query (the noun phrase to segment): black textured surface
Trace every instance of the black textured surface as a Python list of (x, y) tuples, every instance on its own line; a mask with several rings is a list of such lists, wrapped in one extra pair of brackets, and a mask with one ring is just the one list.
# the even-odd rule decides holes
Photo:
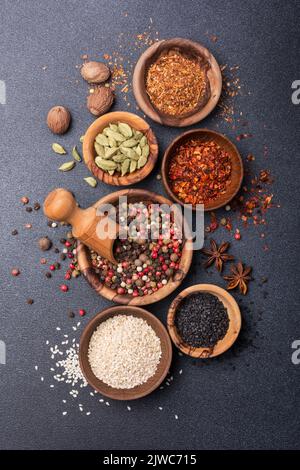
[[(299, 2), (295, 1), (141, 1), (15, 1), (1, 1), (0, 38), (0, 79), (7, 83), (7, 105), (0, 105), (1, 203), (1, 303), (0, 338), (7, 344), (7, 365), (0, 365), (0, 448), (165, 449), (197, 449), (299, 448), (299, 367), (291, 363), (291, 341), (300, 338), (299, 320), (298, 269), (299, 232), (298, 211), (300, 107), (291, 103), (291, 82), (299, 78)], [(249, 152), (256, 155), (253, 169), (269, 168), (275, 177), (274, 198), (282, 207), (269, 212), (268, 236), (269, 252), (264, 252), (258, 229), (245, 230), (241, 241), (233, 244), (233, 254), (254, 266), (255, 283), (251, 284), (249, 295), (242, 302), (243, 330), (237, 345), (221, 358), (204, 362), (174, 355), (173, 371), (174, 379), (170, 386), (132, 404), (132, 410), (128, 412), (125, 403), (112, 403), (109, 408), (85, 392), (80, 400), (91, 415), (80, 414), (77, 401), (68, 395), (69, 388), (63, 384), (51, 389), (50, 360), (45, 341), (58, 342), (62, 333), (70, 333), (76, 320), (67, 317), (67, 309), (85, 308), (88, 314), (81, 323), (109, 304), (91, 291), (83, 278), (73, 284), (67, 295), (58, 290), (63, 277), (63, 271), (46, 280), (39, 264), (38, 237), (45, 234), (57, 239), (62, 231), (48, 228), (41, 212), (26, 213), (18, 201), (21, 196), (28, 195), (32, 202), (43, 200), (48, 191), (57, 186), (65, 186), (73, 190), (82, 206), (87, 206), (115, 188), (99, 185), (94, 191), (81, 179), (89, 174), (83, 163), (66, 175), (56, 171), (62, 158), (51, 153), (51, 143), (56, 139), (70, 149), (93, 119), (85, 107), (86, 86), (75, 67), (80, 61), (80, 54), (87, 52), (95, 57), (118, 48), (120, 32), (124, 32), (124, 56), (136, 61), (138, 52), (130, 56), (131, 38), (147, 29), (151, 18), (161, 38), (180, 36), (197, 40), (210, 48), (219, 62), (240, 65), (240, 78), (246, 92), (238, 99), (239, 107), (250, 124), (247, 129), (254, 137), (237, 144), (244, 159)], [(54, 139), (45, 126), (45, 117), (49, 108), (56, 104), (68, 105), (73, 116), (72, 128), (66, 136)], [(210, 276), (199, 266), (199, 256), (195, 255), (194, 267), (182, 287), (198, 282), (213, 282), (224, 285), (216, 272)], [(232, 138), (243, 130), (234, 131), (212, 115), (200, 125), (220, 130)], [(153, 124), (162, 151), (179, 130), (164, 128)], [(167, 308), (172, 298), (148, 308), (165, 321)], [(140, 185), (161, 193), (162, 189), (154, 174)], [(13, 266), (21, 268), (21, 275), (15, 279), (9, 274)], [(119, 99), (114, 109), (128, 109), (123, 100)], [(267, 160), (262, 156), (264, 143), (270, 148)], [(264, 275), (270, 280), (261, 288), (258, 281)], [(207, 33), (218, 35), (217, 43), (210, 42)], [(33, 229), (24, 231), (23, 224), (32, 221)], [(13, 228), (18, 228), (19, 236), (10, 235)], [(33, 306), (26, 303), (28, 297), (35, 299)], [(58, 324), (63, 332), (55, 331)]]

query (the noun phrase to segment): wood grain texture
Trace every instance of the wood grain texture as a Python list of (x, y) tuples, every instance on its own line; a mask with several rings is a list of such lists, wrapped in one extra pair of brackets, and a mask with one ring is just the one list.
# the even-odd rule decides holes
[[(166, 285), (152, 294), (141, 297), (135, 297), (128, 295), (118, 295), (116, 292), (100, 282), (99, 276), (96, 274), (91, 262), (89, 251), (83, 243), (78, 243), (77, 252), (79, 267), (82, 273), (90, 285), (100, 295), (111, 301), (125, 305), (135, 305), (133, 306), (147, 305), (158, 301), (166, 297), (177, 288), (185, 277), (189, 270), (192, 262), (193, 248), (192, 241), (189, 236), (186, 230), (184, 244), (178, 272), (173, 277)], [(147, 200), (162, 204), (172, 205), (171, 201), (160, 195), (146, 190), (134, 189), (124, 189), (105, 196), (96, 203), (93, 207), (98, 207), (99, 205), (108, 203), (117, 204), (119, 197), (123, 196), (127, 196), (129, 201), (134, 202)]]
[[(85, 133), (83, 144), (83, 157), (86, 164), (89, 169), (97, 179), (107, 184), (117, 186), (122, 186), (135, 184), (144, 179), (148, 176), (155, 166), (158, 155), (158, 145), (157, 140), (152, 130), (145, 120), (135, 114), (126, 112), (112, 112), (102, 116), (95, 120)], [(145, 134), (148, 140), (150, 151), (147, 162), (142, 168), (130, 174), (123, 176), (116, 174), (111, 176), (106, 172), (100, 169), (95, 163), (96, 153), (94, 147), (94, 142), (97, 135), (110, 123), (116, 123), (119, 122), (125, 122), (135, 129)]]
[[(205, 47), (198, 43), (187, 39), (179, 38), (159, 41), (149, 47), (140, 57), (135, 67), (133, 77), (133, 89), (134, 95), (139, 106), (148, 117), (161, 124), (176, 127), (185, 127), (196, 123), (204, 119), (215, 107), (220, 97), (222, 89), (222, 77), (219, 65), (214, 57)], [(171, 50), (179, 51), (192, 58), (197, 58), (205, 67), (207, 71), (208, 86), (206, 96), (198, 105), (196, 109), (184, 116), (178, 117), (170, 116), (159, 112), (151, 102), (146, 90), (145, 81), (146, 83), (146, 75), (150, 65), (156, 61), (162, 53), (165, 53)]]
[[(239, 307), (234, 298), (225, 290), (213, 284), (198, 284), (189, 287), (181, 292), (173, 301), (168, 311), (167, 320), (168, 331), (174, 344), (184, 353), (195, 358), (211, 358), (220, 355), (230, 348), (238, 337), (241, 327), (241, 315)], [(227, 310), (229, 318), (229, 327), (225, 337), (221, 340), (212, 348), (194, 348), (185, 343), (180, 336), (175, 324), (176, 312), (182, 300), (189, 295), (197, 292), (210, 293), (218, 297)]]
[(237, 147), (224, 135), (208, 129), (192, 129), (181, 134), (172, 141), (165, 151), (162, 161), (161, 172), (163, 184), (168, 195), (175, 201), (183, 206), (184, 204), (173, 192), (170, 187), (168, 175), (169, 169), (169, 163), (177, 149), (181, 145), (192, 139), (196, 139), (204, 141), (214, 141), (227, 151), (230, 156), (232, 166), (231, 181), (227, 188), (226, 192), (214, 200), (204, 204), (204, 211), (210, 211), (215, 210), (229, 203), (237, 194), (241, 186), (244, 175), (243, 162)]
[[(146, 310), (138, 307), (131, 307), (115, 306), (104, 310), (96, 315), (87, 325), (82, 333), (80, 341), (79, 356), (80, 365), (83, 373), (89, 384), (96, 390), (103, 395), (116, 400), (134, 400), (145, 396), (149, 394), (157, 388), (165, 378), (169, 370), (172, 359), (172, 345), (167, 330), (158, 318)], [(106, 384), (95, 376), (90, 366), (88, 359), (88, 350), (91, 337), (96, 328), (105, 320), (119, 314), (126, 315), (131, 315), (145, 320), (153, 329), (160, 339), (162, 355), (155, 374), (145, 383), (130, 389), (116, 389)]]

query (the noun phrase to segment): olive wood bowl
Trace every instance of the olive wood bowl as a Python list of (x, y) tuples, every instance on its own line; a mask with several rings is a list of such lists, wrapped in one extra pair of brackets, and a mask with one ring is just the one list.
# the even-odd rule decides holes
[[(83, 158), (88, 168), (96, 178), (107, 184), (119, 186), (131, 185), (137, 183), (147, 177), (153, 169), (156, 163), (158, 155), (158, 146), (156, 138), (152, 130), (145, 120), (138, 116), (132, 113), (118, 111), (105, 114), (94, 121), (86, 131), (83, 142)], [(94, 142), (97, 135), (110, 123), (114, 123), (117, 122), (125, 122), (135, 129), (145, 134), (148, 140), (150, 151), (147, 162), (142, 168), (133, 172), (133, 173), (122, 176), (117, 174), (111, 175), (98, 167), (95, 162), (96, 152), (94, 148)]]
[[(232, 166), (231, 181), (227, 188), (226, 192), (214, 200), (204, 204), (204, 211), (210, 211), (215, 210), (229, 203), (237, 194), (241, 186), (244, 174), (242, 159), (236, 146), (224, 135), (208, 129), (192, 129), (181, 134), (172, 141), (165, 151), (162, 161), (161, 171), (163, 184), (168, 195), (178, 203), (184, 206), (184, 202), (176, 196), (170, 187), (168, 175), (169, 169), (169, 163), (177, 149), (183, 144), (192, 139), (196, 139), (204, 141), (214, 141), (221, 147), (227, 151), (230, 156)], [(194, 211), (197, 208), (193, 207)]]
[[(180, 293), (173, 301), (168, 311), (167, 320), (168, 331), (174, 344), (185, 354), (197, 358), (211, 358), (220, 355), (230, 348), (236, 340), (239, 334), (241, 327), (241, 315), (239, 307), (234, 298), (224, 289), (212, 284), (198, 284), (187, 288)], [(213, 348), (201, 347), (195, 348), (185, 343), (180, 336), (175, 324), (176, 312), (182, 300), (186, 297), (197, 292), (208, 293), (215, 295), (223, 304), (227, 310), (229, 318), (229, 328), (224, 338), (217, 342), (217, 343)]]
[[(147, 116), (160, 124), (177, 127), (183, 127), (192, 125), (204, 119), (216, 106), (221, 94), (222, 88), (222, 77), (219, 65), (214, 57), (205, 47), (198, 43), (187, 39), (177, 38), (159, 41), (149, 47), (140, 57), (135, 67), (133, 77), (133, 90), (135, 98), (139, 106)], [(206, 95), (192, 112), (186, 114), (181, 116), (171, 116), (160, 112), (151, 102), (146, 90), (146, 75), (151, 64), (155, 62), (161, 54), (171, 50), (178, 51), (188, 57), (195, 58), (200, 61), (207, 68), (207, 73), (208, 85)]]
[[(188, 272), (191, 265), (193, 252), (193, 243), (186, 229), (185, 234), (185, 238), (180, 261), (179, 269), (169, 281), (166, 285), (159, 289), (155, 292), (141, 297), (134, 297), (130, 295), (119, 295), (100, 281), (99, 276), (92, 265), (88, 249), (83, 243), (79, 242), (77, 248), (77, 255), (79, 267), (84, 276), (93, 289), (100, 295), (111, 301), (125, 305), (147, 305), (158, 301), (166, 297), (180, 285)], [(132, 202), (136, 201), (152, 201), (161, 204), (173, 205), (171, 201), (160, 195), (146, 190), (138, 189), (125, 189), (106, 195), (92, 206), (96, 208), (102, 204), (117, 204), (120, 196), (127, 196), (128, 200)]]
[[(146, 396), (156, 389), (162, 382), (165, 378), (170, 368), (172, 357), (172, 345), (167, 330), (160, 320), (148, 311), (138, 307), (128, 306), (115, 306), (106, 309), (97, 314), (86, 326), (81, 336), (79, 352), (79, 358), (81, 369), (88, 383), (98, 392), (107, 397), (117, 400), (134, 400)], [(118, 314), (127, 315), (131, 315), (145, 320), (153, 329), (159, 338), (161, 342), (162, 355), (155, 374), (144, 383), (131, 389), (116, 389), (106, 384), (95, 376), (88, 361), (88, 352), (90, 340), (92, 335), (100, 323)]]

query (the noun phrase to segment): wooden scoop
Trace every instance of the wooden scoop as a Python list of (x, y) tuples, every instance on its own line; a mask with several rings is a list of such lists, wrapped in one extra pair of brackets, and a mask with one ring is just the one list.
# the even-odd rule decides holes
[(44, 202), (44, 212), (47, 217), (52, 220), (67, 222), (72, 225), (72, 232), (74, 236), (103, 257), (112, 262), (116, 263), (113, 252), (113, 245), (119, 231), (119, 227), (116, 222), (113, 232), (113, 236), (107, 233), (108, 225), (112, 226), (107, 213), (99, 214), (99, 210), (92, 206), (86, 209), (79, 208), (74, 197), (71, 192), (62, 188), (57, 188), (48, 195)]

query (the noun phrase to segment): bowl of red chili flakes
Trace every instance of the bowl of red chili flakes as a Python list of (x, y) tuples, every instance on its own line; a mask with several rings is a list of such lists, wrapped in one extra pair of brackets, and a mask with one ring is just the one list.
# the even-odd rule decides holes
[(183, 133), (173, 140), (164, 153), (161, 172), (165, 190), (172, 199), (183, 206), (187, 204), (192, 205), (194, 210), (203, 208), (202, 206), (196, 207), (203, 203), (205, 211), (215, 210), (229, 203), (236, 195), (240, 189), (244, 173), (242, 159), (236, 146), (224, 135), (208, 129), (195, 129)]

